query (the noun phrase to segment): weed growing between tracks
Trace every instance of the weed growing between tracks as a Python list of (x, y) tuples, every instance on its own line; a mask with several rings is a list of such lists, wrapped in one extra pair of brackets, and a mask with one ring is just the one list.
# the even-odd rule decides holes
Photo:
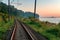
[(22, 21), (28, 25), (33, 29), (39, 33), (43, 35), (49, 39), (47, 40), (60, 40), (60, 23), (56, 25), (57, 24), (46, 22), (42, 22), (37, 19), (28, 19), (22, 18), (21, 21)]

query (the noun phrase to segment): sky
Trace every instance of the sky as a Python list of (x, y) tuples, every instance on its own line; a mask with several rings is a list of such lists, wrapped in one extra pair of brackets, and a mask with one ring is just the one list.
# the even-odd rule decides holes
[[(60, 0), (37, 0), (37, 14), (38, 14), (42, 17), (51, 17), (52, 16), (56, 17), (60, 17)], [(13, 0), (15, 1), (11, 0), (11, 5), (12, 5), (16, 6), (14, 7), (20, 10), (27, 11), (34, 12), (34, 1), (36, 0)], [(8, 0), (3, 0), (3, 2), (7, 4)], [(18, 3), (18, 4), (15, 3), (19, 2)], [(13, 2), (12, 3), (12, 1), (13, 1)]]

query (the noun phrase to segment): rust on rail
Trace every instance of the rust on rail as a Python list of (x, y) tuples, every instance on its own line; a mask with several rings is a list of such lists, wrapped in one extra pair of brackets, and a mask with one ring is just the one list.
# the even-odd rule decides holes
[(14, 36), (16, 31), (17, 25), (16, 23), (15, 26), (13, 30), (12, 35), (10, 40), (14, 40)]

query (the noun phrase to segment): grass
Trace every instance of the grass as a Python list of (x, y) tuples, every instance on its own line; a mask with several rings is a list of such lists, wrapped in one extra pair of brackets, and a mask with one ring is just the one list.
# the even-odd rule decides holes
[(6, 23), (5, 22), (0, 20), (0, 40), (4, 40), (4, 39), (6, 35), (5, 35), (7, 31), (8, 30), (12, 27), (13, 23), (14, 20), (11, 20)]
[(28, 19), (22, 18), (21, 21), (22, 21), (28, 25), (33, 29), (39, 33), (43, 35), (49, 39), (47, 40), (60, 40), (60, 24), (57, 24), (57, 25), (53, 23), (46, 22), (42, 22), (37, 19)]

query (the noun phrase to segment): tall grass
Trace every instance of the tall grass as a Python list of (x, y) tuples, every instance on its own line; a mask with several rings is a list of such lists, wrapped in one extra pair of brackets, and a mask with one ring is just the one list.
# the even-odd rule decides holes
[(5, 36), (7, 30), (9, 30), (13, 24), (14, 20), (11, 20), (6, 23), (4, 21), (0, 21), (0, 40), (3, 40)]
[(60, 40), (60, 24), (57, 24), (57, 25), (53, 23), (45, 22), (40, 21), (35, 19), (32, 21), (32, 19), (28, 19), (22, 18), (22, 20), (20, 21), (22, 21), (28, 25), (33, 29), (39, 33), (43, 35), (49, 39), (47, 40)]

